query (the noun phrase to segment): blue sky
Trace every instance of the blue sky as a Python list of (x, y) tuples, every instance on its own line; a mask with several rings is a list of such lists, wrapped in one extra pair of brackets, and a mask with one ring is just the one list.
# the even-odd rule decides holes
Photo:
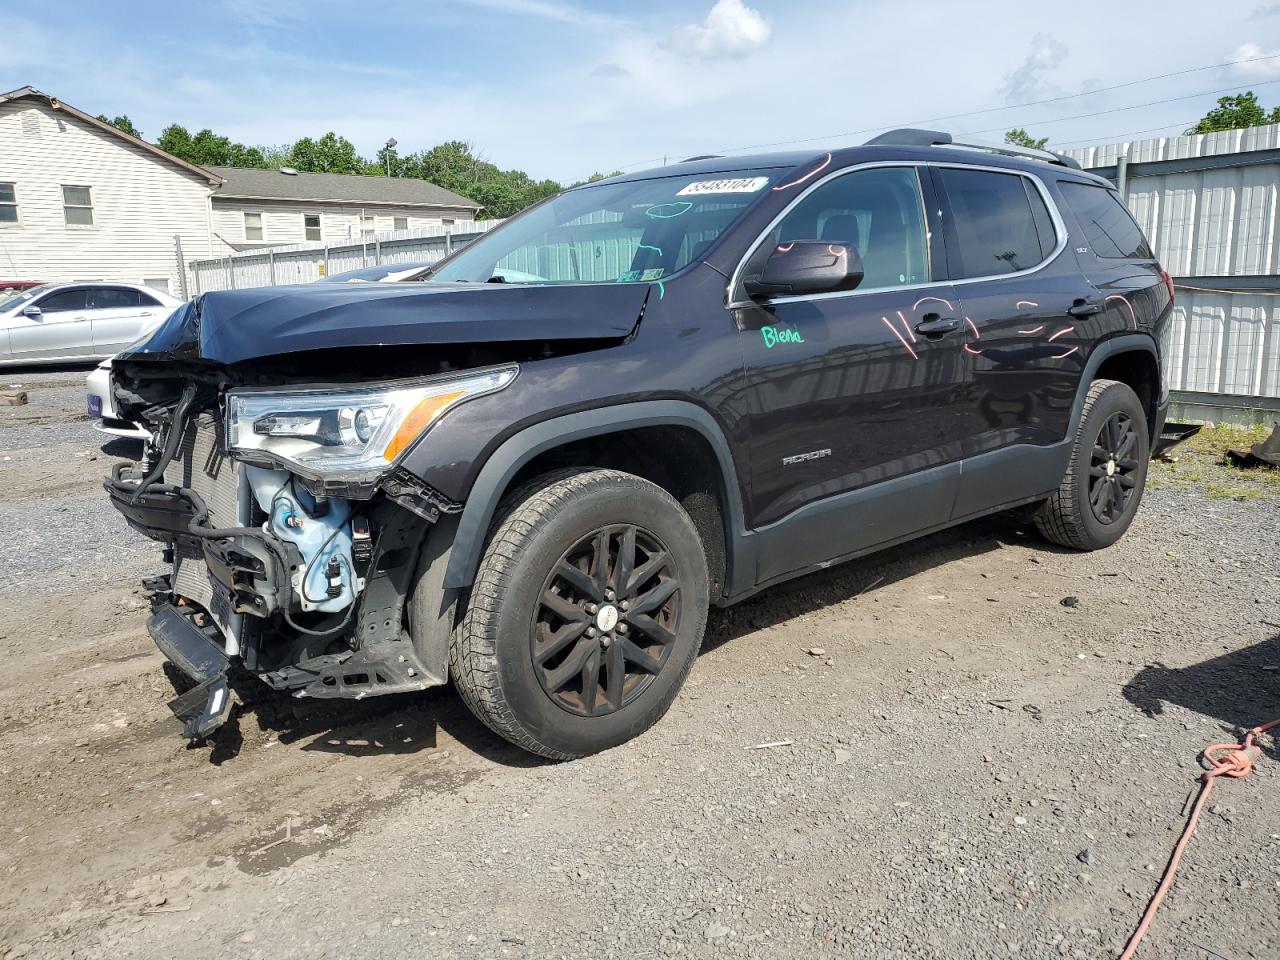
[[(670, 158), (797, 140), (813, 146), (858, 143), (877, 129), (968, 111), (993, 111), (939, 122), (938, 127), (994, 140), (1014, 124), (1051, 137), (1051, 146), (1173, 134), (1204, 113), (1220, 94), (1253, 87), (1265, 104), (1280, 103), (1280, 2), (1169, 0), (1157, 5), (1084, 0), (1049, 5), (1018, 0), (853, 0), (713, 0), (586, 3), (579, 0), (342, 0), (205, 0), (201, 2), (52, 2), (7, 11), (0, 55), (0, 89), (30, 84), (91, 113), (127, 114), (151, 139), (174, 120), (194, 129), (207, 126), (246, 143), (276, 144), (334, 129), (370, 155), (392, 135), (406, 151), (464, 138), (493, 163), (567, 181), (601, 170), (654, 165)], [(1207, 69), (1114, 90), (1096, 89), (1209, 64)], [(1028, 108), (1017, 104), (1083, 93), (1087, 95)]]

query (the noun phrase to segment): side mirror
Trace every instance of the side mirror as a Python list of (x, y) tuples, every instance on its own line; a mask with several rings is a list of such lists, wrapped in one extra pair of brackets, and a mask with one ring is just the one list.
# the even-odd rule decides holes
[(846, 243), (809, 240), (797, 240), (777, 245), (767, 260), (760, 275), (744, 280), (744, 289), (753, 300), (778, 295), (809, 294), (853, 290), (863, 281), (864, 273), (858, 249)]
[(22, 311), (24, 315), (34, 320), (42, 320), (43, 312), (39, 306), (33, 305), (28, 306)]

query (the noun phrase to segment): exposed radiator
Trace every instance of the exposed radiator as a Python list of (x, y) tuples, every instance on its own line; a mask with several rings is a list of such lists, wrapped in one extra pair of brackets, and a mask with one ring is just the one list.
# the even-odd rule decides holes
[[(189, 488), (198, 494), (210, 511), (206, 522), (213, 527), (232, 527), (244, 525), (248, 520), (248, 497), (241, 487), (241, 466), (224, 453), (221, 419), (205, 412), (189, 423), (177, 455), (165, 469), (164, 482)], [(198, 604), (212, 615), (218, 625), (233, 644), (239, 635), (241, 616), (232, 612), (222, 589), (211, 580), (200, 549), (180, 546), (175, 549), (173, 579), (174, 593)]]

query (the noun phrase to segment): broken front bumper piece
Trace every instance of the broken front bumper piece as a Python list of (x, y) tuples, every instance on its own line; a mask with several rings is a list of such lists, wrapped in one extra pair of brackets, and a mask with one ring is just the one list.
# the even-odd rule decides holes
[(172, 604), (165, 604), (156, 609), (148, 621), (148, 631), (162, 653), (185, 675), (196, 682), (196, 686), (169, 702), (168, 706), (183, 725), (183, 735), (192, 740), (199, 740), (208, 736), (228, 719), (232, 704), (228, 678), (230, 662), (221, 646), (222, 638), (215, 627), (198, 625), (195, 618), (208, 619), (189, 608), (181, 608)]

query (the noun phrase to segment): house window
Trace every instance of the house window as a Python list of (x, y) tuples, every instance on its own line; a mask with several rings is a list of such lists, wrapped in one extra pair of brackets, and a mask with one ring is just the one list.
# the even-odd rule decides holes
[(443, 218), (441, 221), (441, 226), (447, 229), (451, 229), (455, 224), (455, 220), (451, 218)]
[(322, 239), (321, 234), (321, 218), (319, 214), (304, 214), (304, 225), (305, 239), (309, 241), (318, 241)]
[(91, 226), (94, 222), (90, 186), (63, 186), (64, 212), (66, 225)]
[(408, 217), (393, 217), (393, 229), (397, 231), (404, 231), (408, 229)]
[(244, 233), (246, 241), (263, 241), (263, 214), (260, 212), (250, 212), (246, 211), (243, 215), (244, 219)]
[(15, 188), (15, 184), (0, 182), (0, 223), (18, 223), (18, 213)]
[(170, 294), (170, 285), (168, 277), (162, 278), (151, 278), (143, 280), (143, 284), (149, 288), (157, 290), (166, 294)]
[(363, 236), (370, 237), (375, 233), (375, 217), (368, 215), (361, 216), (361, 231)]

